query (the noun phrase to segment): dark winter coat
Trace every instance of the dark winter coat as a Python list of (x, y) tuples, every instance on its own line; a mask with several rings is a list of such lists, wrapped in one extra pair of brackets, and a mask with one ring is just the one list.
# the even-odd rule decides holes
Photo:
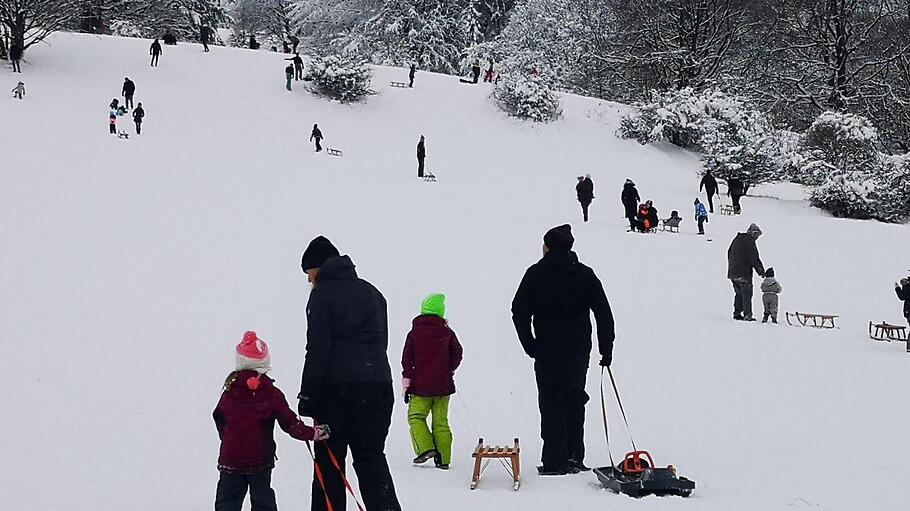
[(156, 41), (151, 44), (150, 49), (150, 55), (160, 55), (162, 52), (162, 48), (159, 42)]
[(402, 358), (403, 377), (411, 380), (409, 393), (420, 397), (436, 397), (454, 394), (455, 388), (453, 376), (462, 361), (463, 349), (456, 336), (444, 319), (434, 315), (421, 315), (414, 319), (412, 329), (408, 335), (404, 346)]
[(210, 40), (210, 35), (211, 29), (207, 26), (203, 26), (200, 30), (200, 41), (204, 43), (208, 43)]
[(415, 78), (416, 72), (416, 67), (412, 65), (410, 68), (409, 74), (409, 78), (413, 80)]
[(320, 141), (324, 138), (322, 132), (318, 128), (314, 128), (311, 134), (310, 141), (311, 141), (315, 140)]
[(764, 275), (765, 270), (759, 256), (755, 237), (746, 233), (738, 233), (729, 247), (728, 252), (728, 273), (727, 278), (733, 280), (744, 280), (751, 281), (753, 268), (758, 275)]
[(391, 382), (391, 370), (387, 356), (388, 337), (387, 304), (382, 294), (368, 282), (358, 278), (354, 265), (348, 255), (328, 259), (321, 267), (307, 305), (307, 335), (306, 354), (299, 397), (301, 413), (308, 416), (319, 411), (319, 400), (327, 391), (329, 386), (344, 383)]
[(593, 182), (590, 178), (586, 178), (576, 185), (576, 189), (578, 201), (583, 204), (590, 204), (594, 197), (594, 187)]
[(23, 50), (21, 46), (15, 44), (10, 46), (9, 52), (9, 56), (11, 60), (16, 61), (21, 59), (23, 55)]
[(286, 78), (290, 80), (294, 77), (294, 69), (293, 65), (290, 64), (285, 68)]
[(705, 189), (709, 195), (713, 195), (717, 192), (718, 184), (715, 178), (709, 173), (703, 177), (701, 181), (699, 191)]
[[(274, 468), (276, 446), (274, 441), (273, 430), (276, 421), (283, 430), (296, 439), (305, 441), (314, 439), (314, 429), (305, 425), (290, 408), (283, 393), (273, 385), (273, 379), (253, 371), (241, 371), (230, 374), (213, 416), (221, 441), (218, 470), (237, 473), (252, 473)], [(247, 382), (258, 377), (258, 389), (252, 390)]]
[(141, 123), (143, 120), (145, 113), (143, 108), (141, 107), (137, 107), (133, 112), (133, 118), (136, 123)]
[(425, 144), (424, 141), (420, 141), (417, 146), (417, 159), (421, 159), (425, 158), (426, 154)]
[(579, 262), (576, 253), (550, 250), (542, 259), (527, 270), (519, 286), (512, 304), (513, 322), (524, 351), (532, 358), (545, 362), (588, 362), (592, 346), (592, 326), (590, 317), (592, 310), (597, 323), (599, 350), (602, 357), (611, 357), (615, 335), (612, 311), (602, 285), (592, 269)]
[(122, 92), (123, 95), (129, 97), (133, 96), (135, 92), (135, 83), (130, 80), (126, 80), (123, 85)]
[(906, 284), (899, 288), (895, 288), (895, 291), (899, 299), (904, 301), (904, 306), (903, 310), (904, 316), (910, 320), (910, 284)]
[(625, 208), (626, 218), (633, 218), (637, 213), (637, 209), (641, 199), (635, 185), (631, 183), (625, 183), (621, 196), (621, 201)]
[(741, 196), (745, 195), (745, 188), (743, 182), (737, 178), (733, 178), (728, 181), (728, 192), (730, 196)]

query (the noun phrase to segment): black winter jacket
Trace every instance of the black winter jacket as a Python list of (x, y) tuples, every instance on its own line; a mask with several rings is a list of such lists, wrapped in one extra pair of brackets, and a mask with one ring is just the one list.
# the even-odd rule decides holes
[(579, 262), (576, 253), (550, 251), (542, 259), (527, 270), (519, 286), (512, 304), (513, 322), (524, 351), (532, 358), (545, 362), (588, 362), (592, 346), (592, 325), (590, 317), (592, 310), (597, 323), (599, 350), (601, 356), (611, 357), (615, 336), (613, 315), (602, 285), (592, 269)]
[(133, 112), (133, 118), (136, 123), (140, 123), (143, 121), (145, 113), (143, 108), (141, 107), (137, 107)]
[(628, 184), (627, 182), (624, 186), (621, 196), (621, 201), (625, 208), (626, 215), (627, 219), (633, 217), (637, 214), (638, 206), (641, 200), (638, 192), (634, 184)]
[(133, 96), (135, 92), (135, 86), (134, 82), (128, 80), (124, 82), (122, 91), (123, 95), (128, 96)]
[(910, 284), (906, 284), (899, 288), (895, 288), (895, 291), (899, 299), (904, 301), (904, 306), (903, 311), (906, 318), (910, 319)]
[(425, 158), (426, 154), (425, 145), (423, 141), (422, 141), (418, 143), (417, 148), (417, 157), (423, 159), (421, 158)]
[(584, 204), (590, 204), (594, 197), (594, 185), (592, 179), (586, 178), (580, 182), (576, 185), (576, 189), (578, 201)]
[(162, 51), (162, 48), (160, 44), (156, 41), (155, 40), (150, 47), (150, 55), (161, 55)]
[(383, 296), (374, 286), (358, 277), (354, 265), (348, 256), (330, 258), (321, 268), (307, 305), (307, 335), (306, 354), (299, 397), (301, 413), (308, 416), (319, 408), (319, 401), (326, 393), (330, 385), (348, 383), (392, 382), (391, 371), (387, 356), (388, 336), (387, 303)]
[(745, 195), (745, 188), (743, 183), (740, 179), (735, 178), (728, 180), (728, 194), (731, 196), (741, 196)]
[(16, 60), (21, 60), (23, 54), (23, 50), (21, 46), (15, 44), (10, 46), (9, 53), (10, 59), (15, 61)]
[(751, 281), (753, 268), (758, 275), (763, 275), (765, 271), (759, 256), (755, 238), (747, 233), (738, 233), (732, 242), (728, 250), (728, 273), (727, 278), (733, 280), (747, 280)]
[(718, 185), (716, 179), (711, 174), (706, 174), (701, 181), (699, 190), (706, 189), (709, 195), (714, 195), (718, 189)]

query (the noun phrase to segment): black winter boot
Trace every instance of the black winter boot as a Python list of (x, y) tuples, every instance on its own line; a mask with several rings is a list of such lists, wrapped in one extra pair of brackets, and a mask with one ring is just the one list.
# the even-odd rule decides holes
[(767, 323), (769, 318), (769, 313), (768, 315), (767, 313), (763, 315), (762, 323)]

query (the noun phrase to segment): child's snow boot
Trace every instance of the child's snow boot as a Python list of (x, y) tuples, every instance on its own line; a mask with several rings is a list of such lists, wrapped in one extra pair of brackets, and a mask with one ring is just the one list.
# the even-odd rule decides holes
[(442, 470), (449, 470), (449, 465), (444, 463), (443, 463), (441, 454), (437, 453), (433, 457), (436, 468), (438, 468)]
[(413, 464), (420, 465), (432, 459), (434, 459), (437, 454), (436, 450), (429, 450), (419, 455), (413, 460)]

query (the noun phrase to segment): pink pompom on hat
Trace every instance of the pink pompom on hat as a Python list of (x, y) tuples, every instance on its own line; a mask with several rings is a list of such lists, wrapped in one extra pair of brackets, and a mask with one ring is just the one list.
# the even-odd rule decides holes
[(270, 356), (268, 347), (265, 341), (261, 340), (257, 335), (255, 331), (246, 331), (242, 340), (236, 347), (236, 370), (252, 370), (264, 374), (270, 370)]

